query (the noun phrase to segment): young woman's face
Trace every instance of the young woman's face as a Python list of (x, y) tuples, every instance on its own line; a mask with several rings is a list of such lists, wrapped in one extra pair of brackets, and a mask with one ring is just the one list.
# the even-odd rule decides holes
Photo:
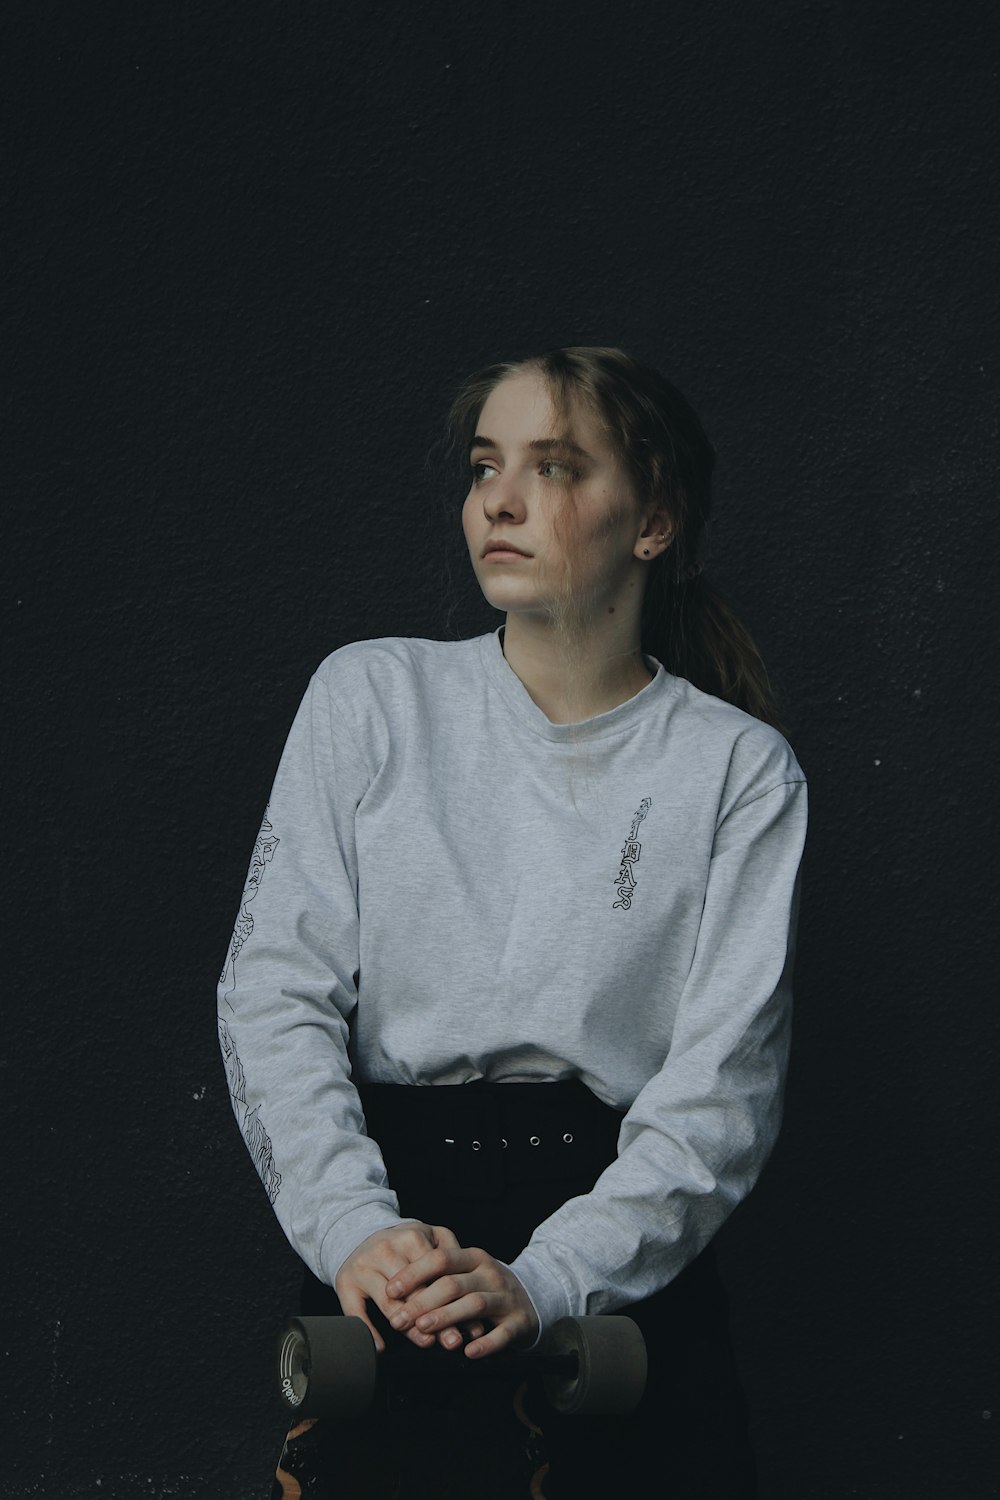
[[(635, 587), (645, 574), (638, 566), (640, 520), (628, 482), (588, 415), (577, 404), (573, 410), (573, 434), (578, 450), (567, 447), (555, 426), (556, 417), (544, 379), (527, 373), (505, 379), (493, 390), (482, 408), (470, 454), (473, 481), (463, 507), (463, 527), (473, 567), (486, 598), (498, 609), (531, 614), (541, 610), (559, 588), (590, 593), (596, 607), (605, 607), (627, 587)], [(526, 555), (485, 551), (495, 541), (509, 542)]]

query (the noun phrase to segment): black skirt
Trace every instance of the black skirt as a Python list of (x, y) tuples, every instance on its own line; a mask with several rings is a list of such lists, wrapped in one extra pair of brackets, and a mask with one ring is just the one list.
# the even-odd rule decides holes
[[(545, 1403), (540, 1382), (522, 1383), (499, 1399), (482, 1379), (446, 1383), (444, 1393), (431, 1382), (408, 1381), (348, 1430), (327, 1422), (308, 1433), (308, 1456), (297, 1477), (303, 1496), (484, 1497), (488, 1495), (583, 1499), (630, 1492), (638, 1482), (643, 1492), (679, 1500), (755, 1500), (757, 1491), (745, 1401), (735, 1369), (726, 1296), (709, 1246), (662, 1291), (619, 1310), (636, 1320), (646, 1339), (649, 1369), (645, 1393), (635, 1412), (619, 1417), (563, 1416)], [(464, 1246), (479, 1246), (508, 1264), (525, 1247), (535, 1227), (571, 1197), (589, 1192), (600, 1174), (616, 1157), (621, 1114), (602, 1103), (581, 1083), (495, 1084), (479, 1082), (454, 1086), (359, 1085), (369, 1134), (378, 1142), (403, 1216), (449, 1227)], [(337, 1295), (305, 1270), (301, 1307), (302, 1314), (339, 1314)], [(391, 1330), (369, 1304), (373, 1318), (399, 1355), (419, 1359), (430, 1355)], [(469, 1373), (479, 1377), (486, 1359)], [(295, 1458), (287, 1446), (283, 1464)]]

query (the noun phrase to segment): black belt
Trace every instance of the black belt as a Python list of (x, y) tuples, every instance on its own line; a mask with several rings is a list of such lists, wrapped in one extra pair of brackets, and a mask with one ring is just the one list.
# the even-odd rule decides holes
[(622, 1113), (603, 1103), (578, 1080), (537, 1083), (493, 1083), (481, 1080), (459, 1085), (415, 1086), (360, 1083), (358, 1088), (369, 1134), (379, 1145), (390, 1179), (417, 1171), (429, 1181), (448, 1182), (457, 1190), (485, 1197), (511, 1184), (559, 1178), (595, 1177), (615, 1158)]

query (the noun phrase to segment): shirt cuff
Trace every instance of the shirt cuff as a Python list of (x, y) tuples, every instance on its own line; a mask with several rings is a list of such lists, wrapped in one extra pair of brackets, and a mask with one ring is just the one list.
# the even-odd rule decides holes
[(539, 1322), (539, 1333), (531, 1348), (535, 1348), (546, 1331), (561, 1318), (575, 1314), (570, 1294), (555, 1274), (529, 1246), (507, 1267), (521, 1283), (531, 1302)]

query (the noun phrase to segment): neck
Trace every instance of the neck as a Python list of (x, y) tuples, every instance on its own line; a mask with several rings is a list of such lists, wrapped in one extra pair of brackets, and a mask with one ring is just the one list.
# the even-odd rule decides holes
[(513, 613), (507, 615), (502, 637), (503, 655), (534, 701), (553, 724), (578, 723), (615, 708), (641, 691), (652, 679), (634, 630), (625, 630), (614, 622), (593, 627), (579, 644), (570, 645), (549, 626)]

